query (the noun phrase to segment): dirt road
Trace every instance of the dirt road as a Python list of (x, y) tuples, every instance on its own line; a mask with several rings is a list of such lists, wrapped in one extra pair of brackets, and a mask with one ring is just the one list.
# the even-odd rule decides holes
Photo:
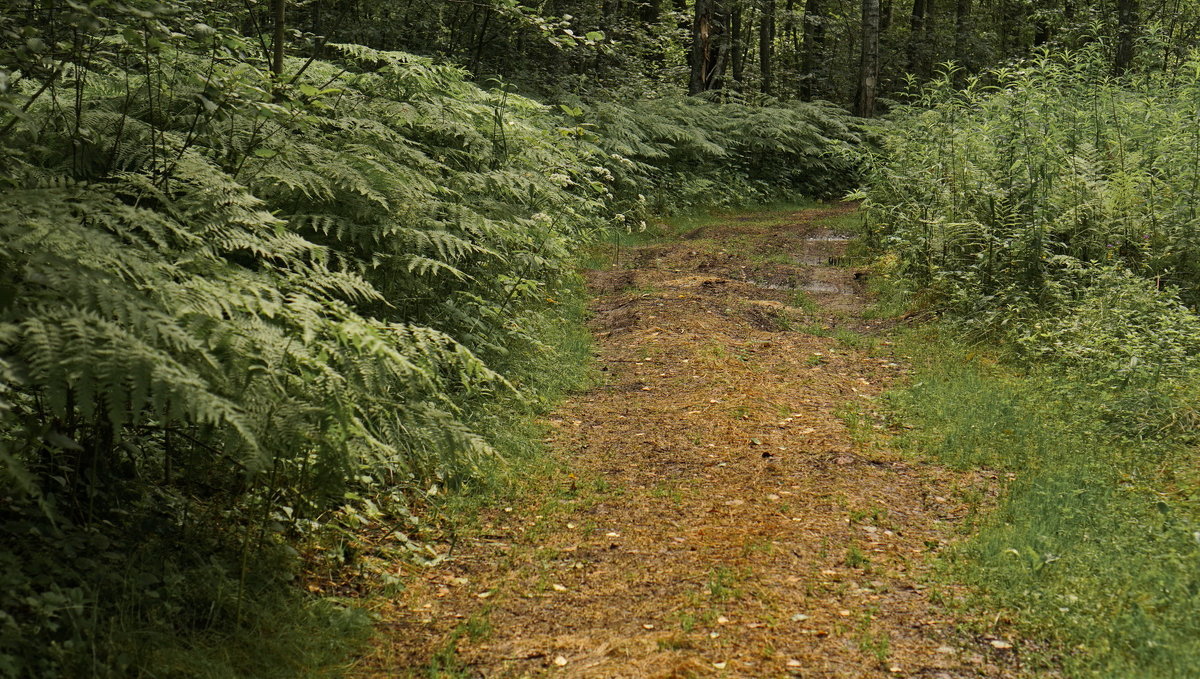
[(553, 417), (552, 442), (568, 468), (525, 506), (497, 509), (449, 562), (424, 574), (381, 612), (384, 634), (358, 676), (569, 677), (1010, 677), (1016, 664), (1003, 639), (965, 632), (944, 604), (961, 594), (928, 578), (930, 556), (949, 542), (964, 510), (959, 493), (978, 486), (979, 478), (905, 458), (889, 450), (876, 414), (876, 400), (906, 369), (891, 357), (882, 322), (865, 320), (861, 271), (842, 265), (850, 205), (729, 217), (679, 237), (623, 252), (615, 266), (587, 274), (594, 295), (592, 324), (604, 383), (566, 403)]

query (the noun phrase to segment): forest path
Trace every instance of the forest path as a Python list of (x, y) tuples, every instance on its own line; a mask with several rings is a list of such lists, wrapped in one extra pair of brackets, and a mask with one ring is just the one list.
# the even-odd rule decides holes
[(952, 587), (930, 585), (928, 556), (948, 542), (967, 509), (960, 496), (986, 485), (986, 479), (902, 457), (888, 449), (879, 435), (874, 400), (905, 372), (882, 339), (883, 323), (862, 318), (866, 296), (853, 268), (837, 266), (846, 246), (842, 231), (855, 214), (849, 205), (729, 216), (679, 237), (623, 251), (614, 267), (589, 273), (596, 349), (606, 382), (573, 398), (553, 415), (551, 441), (568, 468), (522, 505), (488, 512), (479, 533), (461, 541), (452, 560), (421, 575), (381, 612), (385, 633), (356, 676), (526, 677), (1010, 677), (1015, 662), (1003, 639), (964, 636), (958, 619), (933, 600), (960, 596)]

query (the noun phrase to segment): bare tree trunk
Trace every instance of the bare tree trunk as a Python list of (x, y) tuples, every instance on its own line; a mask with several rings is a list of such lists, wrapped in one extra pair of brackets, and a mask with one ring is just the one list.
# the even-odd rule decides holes
[(862, 0), (861, 47), (859, 68), (858, 89), (855, 99), (854, 114), (862, 117), (871, 117), (874, 113), (876, 92), (879, 70), (879, 50), (880, 0)]
[(731, 50), (731, 59), (733, 87), (737, 90), (741, 90), (744, 73), (743, 26), (743, 11), (740, 4), (732, 8), (730, 14)]
[(1138, 0), (1117, 0), (1117, 18), (1118, 22), (1117, 35), (1117, 46), (1114, 58), (1113, 69), (1114, 74), (1121, 75), (1128, 71), (1134, 58), (1135, 42), (1139, 28), (1138, 23)]
[(825, 33), (824, 19), (821, 15), (822, 8), (819, 0), (806, 0), (804, 9), (802, 54), (801, 61), (801, 83), (799, 88), (801, 97), (808, 100), (816, 98), (822, 91), (818, 86), (820, 80), (821, 62)]
[(776, 32), (776, 0), (764, 0), (764, 4), (759, 29), (759, 55), (760, 89), (763, 94), (771, 94), (773, 74), (772, 70)]
[(907, 55), (907, 71), (922, 78), (927, 76), (925, 65), (925, 54), (931, 48), (927, 43), (929, 14), (932, 0), (914, 0), (910, 20), (910, 28)]
[(660, 0), (648, 0), (639, 6), (639, 16), (643, 22), (649, 25), (658, 23), (661, 19), (661, 14), (662, 8)]
[(719, 0), (697, 0), (695, 4), (695, 18), (693, 26), (693, 41), (689, 58), (691, 69), (689, 84), (689, 94), (694, 95), (721, 87), (723, 70), (728, 54), (728, 37), (725, 31), (726, 17), (722, 14)]
[(284, 62), (284, 47), (286, 11), (286, 0), (273, 0), (273, 8), (274, 22), (271, 72), (277, 77), (282, 74)]
[[(802, 52), (803, 16), (798, 24), (795, 11), (796, 0), (786, 0), (784, 16), (783, 32), (785, 42), (790, 44), (791, 48), (788, 52), (793, 71), (800, 74), (805, 72), (802, 67)], [(797, 93), (801, 93), (798, 87)]]
[(489, 8), (485, 8), (483, 21), (470, 63), (469, 70), (474, 74), (478, 75), (480, 71), (481, 62), (483, 51), (486, 41), (489, 26), (494, 12)]

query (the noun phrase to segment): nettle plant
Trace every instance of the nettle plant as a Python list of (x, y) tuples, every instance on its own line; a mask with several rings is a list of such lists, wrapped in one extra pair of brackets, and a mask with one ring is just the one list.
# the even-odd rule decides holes
[[(899, 255), (898, 274), (973, 332), (1023, 338), (1021, 345), (1036, 353), (1059, 356), (1069, 363), (1090, 362), (1091, 346), (1106, 354), (1103, 364), (1123, 380), (1129, 366), (1148, 371), (1162, 356), (1190, 355), (1196, 342), (1188, 331), (1145, 341), (1131, 340), (1157, 326), (1141, 323), (1139, 309), (1156, 309), (1175, 319), (1180, 302), (1190, 309), (1200, 300), (1200, 250), (1197, 208), (1200, 201), (1200, 63), (1194, 62), (1172, 76), (1154, 75), (1127, 80), (1111, 79), (1098, 52), (1047, 54), (1018, 68), (998, 69), (957, 89), (953, 71), (927, 87), (879, 128), (883, 148), (863, 193), (874, 240)], [(1109, 335), (1086, 341), (1079, 334), (1089, 328)], [(1178, 374), (1180, 366), (1172, 358), (1162, 370)], [(1062, 348), (1067, 336), (1080, 350), (1072, 353)], [(1191, 327), (1190, 321), (1181, 320), (1173, 326)], [(1104, 312), (1107, 297), (1115, 302)]]

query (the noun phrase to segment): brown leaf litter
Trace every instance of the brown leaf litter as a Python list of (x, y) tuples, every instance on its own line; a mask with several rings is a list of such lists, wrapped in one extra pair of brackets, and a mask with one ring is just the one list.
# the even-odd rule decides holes
[[(1017, 662), (1010, 645), (966, 637), (956, 616), (930, 599), (962, 596), (953, 587), (928, 584), (929, 557), (947, 543), (964, 510), (952, 489), (978, 486), (979, 477), (902, 457), (888, 449), (875, 414), (875, 399), (906, 371), (888, 352), (856, 348), (828, 335), (845, 330), (872, 336), (886, 328), (859, 315), (866, 302), (861, 271), (839, 265), (846, 243), (828, 224), (846, 216), (852, 205), (726, 220), (668, 242), (623, 252), (619, 266), (586, 274), (594, 295), (592, 327), (605, 383), (573, 398), (554, 414), (551, 441), (570, 469), (521, 507), (498, 508), (487, 516), (483, 531), (459, 544), (453, 559), (424, 573), (379, 608), (383, 633), (353, 676), (530, 677), (921, 677), (930, 679), (1015, 676)], [(796, 297), (804, 289), (815, 307)]]

